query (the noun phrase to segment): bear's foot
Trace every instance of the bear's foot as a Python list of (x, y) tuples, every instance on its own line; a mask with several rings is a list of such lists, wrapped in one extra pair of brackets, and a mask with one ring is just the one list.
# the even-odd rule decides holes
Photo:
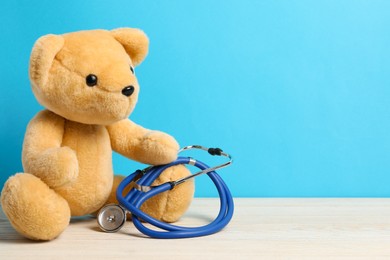
[[(194, 183), (192, 179), (177, 186), (173, 189), (165, 192), (149, 199), (141, 207), (142, 211), (155, 218), (169, 223), (177, 221), (186, 211), (190, 205), (194, 194)], [(178, 165), (167, 168), (153, 183), (153, 186), (159, 185), (163, 183), (173, 181), (188, 176), (190, 173), (186, 167), (182, 165)], [(119, 184), (125, 177), (115, 174), (112, 192), (106, 204), (115, 203), (119, 203), (116, 199), (116, 190)], [(126, 194), (133, 185), (128, 185), (131, 186), (124, 190)]]
[(4, 213), (8, 218), (12, 226), (22, 235), (30, 239), (37, 240), (51, 240), (59, 236), (68, 225), (70, 220), (70, 210), (67, 201), (50, 188), (38, 178), (33, 175), (26, 173), (21, 174), (17, 174), (9, 178), (5, 184), (1, 194), (1, 202)]

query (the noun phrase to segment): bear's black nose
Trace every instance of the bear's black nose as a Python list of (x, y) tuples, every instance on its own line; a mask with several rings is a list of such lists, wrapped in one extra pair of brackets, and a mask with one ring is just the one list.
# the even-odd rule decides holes
[(134, 90), (134, 87), (130, 85), (131, 86), (128, 86), (122, 89), (122, 94), (128, 97), (133, 94)]

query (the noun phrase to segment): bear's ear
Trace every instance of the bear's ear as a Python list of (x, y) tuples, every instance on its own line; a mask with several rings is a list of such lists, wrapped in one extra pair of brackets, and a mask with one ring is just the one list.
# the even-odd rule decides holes
[(138, 29), (130, 28), (121, 28), (110, 31), (112, 35), (118, 42), (122, 44), (125, 50), (130, 57), (132, 61), (134, 66), (139, 65), (143, 61), (146, 56), (148, 52), (148, 48), (149, 42), (148, 38), (144, 32)]
[(29, 73), (31, 81), (37, 85), (37, 86), (42, 87), (46, 84), (48, 77), (49, 71), (52, 65), (54, 59), (56, 55), (62, 48), (64, 44), (64, 37), (57, 35), (50, 34), (41, 37), (36, 41), (33, 48), (31, 53), (30, 60)]

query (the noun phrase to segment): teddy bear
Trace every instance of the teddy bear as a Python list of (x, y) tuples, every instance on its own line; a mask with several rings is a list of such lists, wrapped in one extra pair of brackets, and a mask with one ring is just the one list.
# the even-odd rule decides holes
[[(140, 89), (134, 70), (147, 56), (149, 40), (143, 31), (133, 28), (120, 28), (112, 30), (95, 30), (81, 31), (58, 35), (51, 34), (43, 36), (37, 40), (31, 52), (29, 74), (32, 90), (37, 100), (45, 109), (37, 114), (28, 124), (23, 144), (22, 161), (24, 172), (16, 174), (6, 181), (1, 194), (1, 205), (12, 226), (22, 235), (32, 240), (51, 240), (59, 236), (69, 224), (71, 217), (92, 214), (108, 203), (115, 202), (115, 191), (123, 176), (113, 174), (112, 151), (115, 151), (131, 159), (145, 164), (158, 165), (169, 163), (176, 159), (179, 147), (175, 139), (166, 133), (149, 130), (129, 120), (129, 116), (135, 107)], [(140, 208), (151, 216), (167, 222), (177, 221), (185, 212), (189, 206), (194, 194), (194, 182), (188, 182), (149, 200)], [(175, 180), (191, 174), (182, 164), (165, 170), (154, 184)]]

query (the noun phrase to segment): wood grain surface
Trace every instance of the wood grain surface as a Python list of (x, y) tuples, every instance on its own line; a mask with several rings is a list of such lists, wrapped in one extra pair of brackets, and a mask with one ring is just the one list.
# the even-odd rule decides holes
[[(147, 238), (136, 230), (130, 221), (117, 233), (105, 233), (100, 231), (93, 217), (73, 219), (70, 225), (60, 237), (51, 242), (36, 242), (25, 239), (16, 233), (2, 211), (0, 215), (0, 259), (162, 259), (311, 259), (390, 259), (390, 199), (336, 199), (255, 198), (251, 199), (235, 198), (236, 207), (233, 219), (229, 225), (219, 233), (205, 237), (186, 239), (162, 240)], [(213, 220), (219, 209), (219, 199), (195, 199), (189, 211), (178, 224), (188, 226), (204, 225)]]

